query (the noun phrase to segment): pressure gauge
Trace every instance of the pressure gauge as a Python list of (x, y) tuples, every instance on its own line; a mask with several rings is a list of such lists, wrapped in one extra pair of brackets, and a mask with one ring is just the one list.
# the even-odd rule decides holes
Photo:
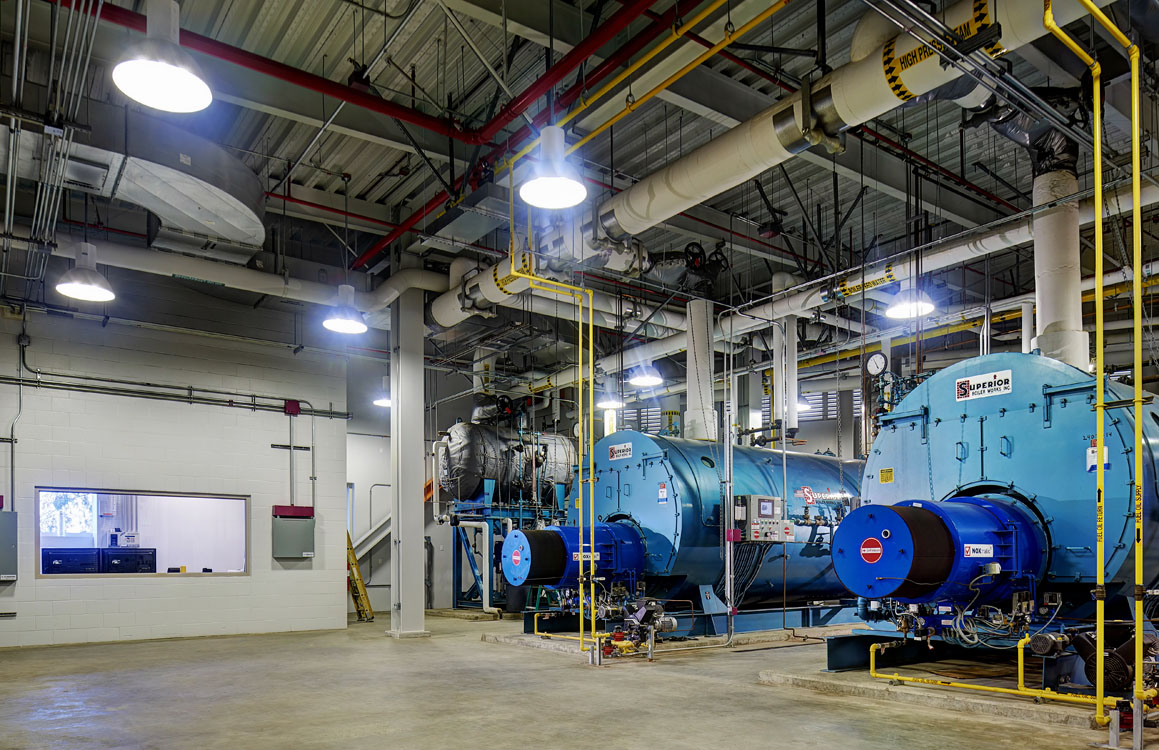
[(885, 354), (879, 351), (873, 353), (868, 356), (865, 362), (865, 369), (868, 374), (872, 376), (880, 375), (886, 369), (887, 361)]

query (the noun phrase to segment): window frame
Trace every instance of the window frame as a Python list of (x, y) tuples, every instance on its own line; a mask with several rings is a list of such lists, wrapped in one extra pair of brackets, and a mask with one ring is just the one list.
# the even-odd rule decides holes
[[(100, 580), (105, 581), (138, 578), (186, 578), (190, 577), (211, 578), (252, 576), (251, 495), (221, 493), (142, 490), (104, 489), (47, 485), (36, 485), (34, 489), (35, 513), (34, 578), (50, 580)], [(40, 492), (59, 492), (86, 493), (98, 495), (120, 495), (164, 497), (177, 497), (240, 500), (244, 502), (245, 534), (245, 570), (240, 572), (225, 571), (208, 573), (193, 571), (182, 573), (171, 573), (159, 571), (154, 573), (73, 573), (43, 574), (40, 522)]]

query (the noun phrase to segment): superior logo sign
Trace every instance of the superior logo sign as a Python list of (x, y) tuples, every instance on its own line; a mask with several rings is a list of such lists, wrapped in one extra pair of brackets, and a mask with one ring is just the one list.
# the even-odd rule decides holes
[(1012, 370), (1004, 370), (985, 374), (957, 379), (955, 383), (955, 401), (962, 401), (1012, 393)]

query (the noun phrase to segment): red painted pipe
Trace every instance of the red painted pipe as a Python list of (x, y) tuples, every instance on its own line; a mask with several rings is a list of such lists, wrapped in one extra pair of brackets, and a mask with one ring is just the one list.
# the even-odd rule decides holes
[(646, 11), (655, 0), (632, 0), (625, 4), (594, 32), (574, 47), (523, 92), (513, 98), (486, 124), (477, 133), (476, 144), (489, 142), (501, 129), (517, 117), (542, 96), (546, 94), (558, 83), (585, 60), (593, 55)]
[[(616, 36), (647, 10), (654, 0), (632, 0), (556, 63), (527, 89), (512, 99), (487, 123), (479, 129), (468, 131), (449, 119), (436, 117), (373, 95), (366, 92), (255, 54), (184, 29), (180, 30), (180, 44), (184, 47), (355, 105), (383, 115), (389, 116), (470, 145), (485, 145), (499, 132), (585, 60)], [(144, 34), (146, 30), (146, 16), (106, 2), (101, 6), (100, 19)], [(46, 0), (71, 8), (75, 0)]]
[[(559, 95), (558, 102), (561, 107), (568, 107), (580, 98), (584, 92), (605, 78), (629, 60), (675, 22), (678, 7), (674, 6), (656, 21), (627, 42), (596, 67), (580, 82)], [(406, 219), (398, 228), (382, 238), (354, 261), (352, 267), (356, 269), (367, 264), (431, 213), (440, 208), (451, 196), (445, 191), (441, 191)], [(492, 166), (505, 154), (510, 151), (512, 144), (518, 144), (533, 135), (532, 126), (524, 125), (480, 160)], [(545, 108), (532, 119), (536, 129), (549, 123), (551, 112)], [(470, 175), (470, 187), (475, 188), (477, 173)], [(455, 183), (457, 188), (461, 179)]]
[[(180, 33), (180, 42), (182, 46), (314, 91), (423, 128), (439, 134), (461, 140), (467, 135), (448, 120), (435, 117), (372, 95), (354, 88), (223, 43), (213, 39), (182, 29)], [(144, 34), (146, 30), (146, 16), (109, 3), (101, 5), (100, 19)], [(46, 0), (71, 8), (76, 0)]]

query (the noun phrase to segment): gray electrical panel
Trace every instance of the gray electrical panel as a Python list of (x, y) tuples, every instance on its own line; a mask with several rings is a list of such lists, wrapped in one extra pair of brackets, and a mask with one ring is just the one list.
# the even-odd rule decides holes
[(0, 512), (0, 584), (16, 581), (18, 573), (17, 536), (18, 522), (17, 524), (18, 515), (14, 512)]
[(315, 518), (285, 517), (273, 516), (272, 521), (272, 557), (277, 558), (313, 558), (315, 553)]
[(784, 501), (779, 497), (756, 495), (737, 496), (737, 520), (745, 522), (742, 527), (743, 542), (794, 542), (794, 525), (786, 516)]

